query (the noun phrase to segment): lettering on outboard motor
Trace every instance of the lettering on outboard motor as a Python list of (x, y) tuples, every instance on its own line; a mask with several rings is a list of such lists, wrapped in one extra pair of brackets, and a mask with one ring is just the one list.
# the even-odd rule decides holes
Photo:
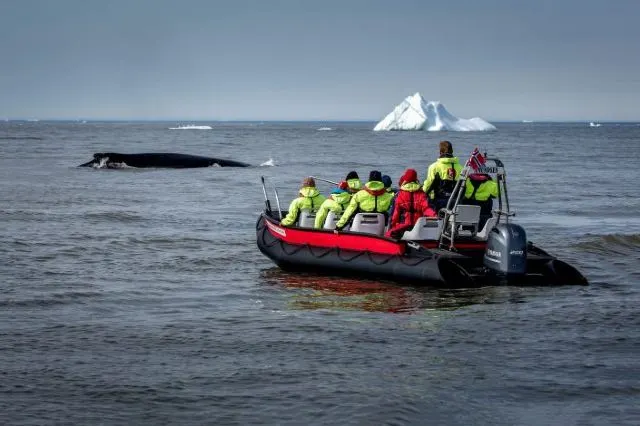
[(492, 249), (487, 249), (487, 254), (491, 256), (500, 257), (501, 257), (502, 253), (498, 251), (490, 250)]

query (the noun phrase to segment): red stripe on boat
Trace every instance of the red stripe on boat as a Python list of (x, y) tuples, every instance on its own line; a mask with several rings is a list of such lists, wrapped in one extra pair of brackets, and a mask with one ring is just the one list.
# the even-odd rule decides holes
[(367, 251), (375, 253), (394, 255), (402, 255), (405, 251), (405, 246), (404, 242), (396, 242), (372, 235), (368, 235), (345, 233), (336, 234), (332, 232), (328, 231), (283, 227), (277, 225), (265, 218), (266, 225), (270, 233), (276, 238), (286, 243), (294, 245), (303, 245), (307, 244), (311, 246), (325, 248), (338, 248), (346, 250), (361, 251)]
[[(457, 249), (473, 249), (484, 250), (486, 247), (486, 242), (482, 241), (476, 242), (456, 242), (453, 246)], [(419, 244), (425, 248), (430, 249), (438, 248), (440, 242), (436, 241), (420, 241)]]

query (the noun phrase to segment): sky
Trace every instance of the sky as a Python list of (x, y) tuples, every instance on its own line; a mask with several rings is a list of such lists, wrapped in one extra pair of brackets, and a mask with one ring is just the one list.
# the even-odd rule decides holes
[(640, 121), (640, 0), (437, 0), (228, 0), (0, 0), (0, 118), (76, 119), (225, 120), (380, 120), (407, 96), (419, 91), (427, 100), (441, 101), (452, 114), (462, 118), (481, 117), (490, 121), (533, 120)]

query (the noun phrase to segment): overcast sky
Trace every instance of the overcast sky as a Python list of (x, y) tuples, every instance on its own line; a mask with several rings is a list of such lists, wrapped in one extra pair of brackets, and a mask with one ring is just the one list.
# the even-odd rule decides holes
[(640, 0), (438, 0), (312, 0), (181, 0), (0, 0), (0, 118), (279, 120), (380, 120), (407, 96), (420, 91), (427, 100), (440, 100), (452, 114), (465, 118), (477, 116), (490, 120), (640, 120)]

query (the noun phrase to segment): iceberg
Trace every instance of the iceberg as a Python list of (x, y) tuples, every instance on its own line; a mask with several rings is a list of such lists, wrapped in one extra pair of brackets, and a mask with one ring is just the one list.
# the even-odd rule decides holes
[(439, 131), (445, 130), (452, 131), (485, 131), (496, 130), (496, 127), (484, 120), (478, 117), (466, 119), (456, 117), (447, 111), (443, 104), (438, 101), (426, 101), (418, 91), (413, 95), (406, 98), (390, 113), (374, 127), (373, 131), (406, 130), (416, 130)]

